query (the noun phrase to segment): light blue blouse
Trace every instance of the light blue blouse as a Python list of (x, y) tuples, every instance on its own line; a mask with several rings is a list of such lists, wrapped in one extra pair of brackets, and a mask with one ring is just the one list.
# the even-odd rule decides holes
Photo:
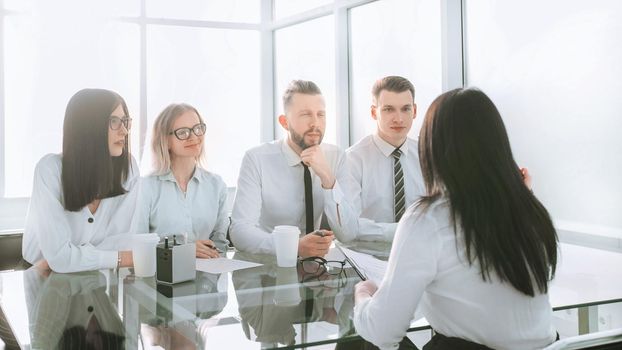
[(182, 236), (186, 235), (188, 243), (201, 239), (211, 239), (219, 249), (225, 250), (228, 243), (226, 236), (229, 220), (226, 206), (227, 200), (227, 188), (220, 176), (197, 167), (188, 184), (186, 195), (182, 192), (176, 181), (172, 172), (162, 175), (153, 175), (141, 178), (139, 208), (134, 229), (138, 233), (157, 233), (162, 237), (168, 236), (172, 240), (172, 235)]

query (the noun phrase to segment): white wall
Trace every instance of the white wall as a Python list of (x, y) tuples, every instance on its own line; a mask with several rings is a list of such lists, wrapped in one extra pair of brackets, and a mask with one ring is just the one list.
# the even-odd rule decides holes
[(619, 135), (622, 128), (622, 2), (615, 0), (584, 1), (580, 0), (557, 0), (544, 2), (535, 0), (511, 1), (476, 0), (466, 2), (466, 58), (467, 85), (479, 87), (491, 97), (500, 110), (507, 127), (515, 156), (520, 165), (529, 167), (535, 178), (534, 191), (543, 202), (559, 225), (589, 231), (607, 232), (619, 235), (622, 229), (622, 142)]

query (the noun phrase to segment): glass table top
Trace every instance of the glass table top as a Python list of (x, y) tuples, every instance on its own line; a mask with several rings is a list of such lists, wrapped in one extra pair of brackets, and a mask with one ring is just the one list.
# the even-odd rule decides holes
[[(291, 268), (278, 267), (274, 256), (227, 252), (228, 257), (263, 264), (256, 267), (220, 274), (213, 274), (197, 271), (195, 280), (171, 285), (157, 283), (154, 277), (144, 278), (136, 277), (131, 269), (109, 270), (64, 274), (41, 270), (33, 267), (25, 271), (0, 273), (0, 305), (21, 348), (62, 348), (71, 344), (81, 349), (86, 343), (111, 348), (146, 349), (153, 348), (226, 348), (237, 349), (256, 348), (303, 347), (358, 339), (353, 328), (351, 317), (354, 305), (353, 290), (360, 278), (347, 264), (340, 274), (306, 273), (301, 264)], [(333, 257), (339, 252), (335, 248), (331, 253)]]
[[(307, 273), (301, 267), (283, 268), (276, 266), (275, 256), (249, 254), (231, 251), (227, 257), (263, 264), (256, 267), (220, 274), (211, 274), (197, 271), (195, 280), (174, 285), (158, 284), (154, 277), (145, 278), (135, 277), (132, 269), (108, 270), (69, 274), (62, 274), (36, 269), (0, 273), (0, 307), (7, 322), (0, 322), (0, 333), (7, 329), (14, 334), (18, 344), (24, 349), (50, 349), (72, 345), (78, 349), (90, 344), (100, 348), (150, 349), (216, 348), (247, 349), (296, 348), (359, 340), (351, 320), (354, 304), (354, 285), (360, 281), (357, 273), (347, 264), (340, 275)], [(551, 305), (556, 310), (622, 302), (622, 277), (619, 267), (622, 262), (622, 254), (561, 243), (561, 261), (550, 291)], [(391, 246), (382, 243), (358, 242), (344, 246), (385, 259)], [(410, 331), (430, 328), (424, 318), (412, 322)], [(331, 260), (346, 259), (337, 248), (329, 253)]]

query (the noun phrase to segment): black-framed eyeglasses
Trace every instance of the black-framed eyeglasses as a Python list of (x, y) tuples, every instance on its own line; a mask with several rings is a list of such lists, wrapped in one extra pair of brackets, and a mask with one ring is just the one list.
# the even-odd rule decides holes
[(121, 126), (122, 124), (128, 131), (131, 129), (132, 123), (132, 118), (128, 117), (122, 117), (122, 118), (115, 116), (111, 116), (109, 119), (109, 126), (111, 130), (118, 130)]
[(299, 260), (300, 265), (301, 264), (303, 272), (310, 274), (315, 274), (317, 275), (326, 273), (330, 275), (338, 275), (342, 273), (345, 265), (345, 261), (334, 261), (332, 260), (328, 261), (321, 257), (310, 257)]
[(169, 135), (175, 135), (176, 138), (183, 141), (189, 139), (193, 132), (197, 137), (205, 135), (206, 129), (206, 123), (199, 123), (190, 128), (186, 127), (179, 128), (169, 132)]

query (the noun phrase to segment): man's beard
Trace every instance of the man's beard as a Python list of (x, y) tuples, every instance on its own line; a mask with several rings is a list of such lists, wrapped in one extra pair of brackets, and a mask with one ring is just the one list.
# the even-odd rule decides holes
[(313, 133), (312, 132), (320, 134), (319, 141), (317, 144), (321, 144), (321, 143), (323, 139), (323, 135), (322, 131), (318, 128), (314, 128), (308, 130), (301, 135), (296, 133), (295, 131), (290, 129), (290, 133), (292, 141), (297, 145), (303, 150), (304, 150), (310, 147), (315, 146), (315, 144), (308, 144), (304, 141), (304, 137), (309, 133)]

